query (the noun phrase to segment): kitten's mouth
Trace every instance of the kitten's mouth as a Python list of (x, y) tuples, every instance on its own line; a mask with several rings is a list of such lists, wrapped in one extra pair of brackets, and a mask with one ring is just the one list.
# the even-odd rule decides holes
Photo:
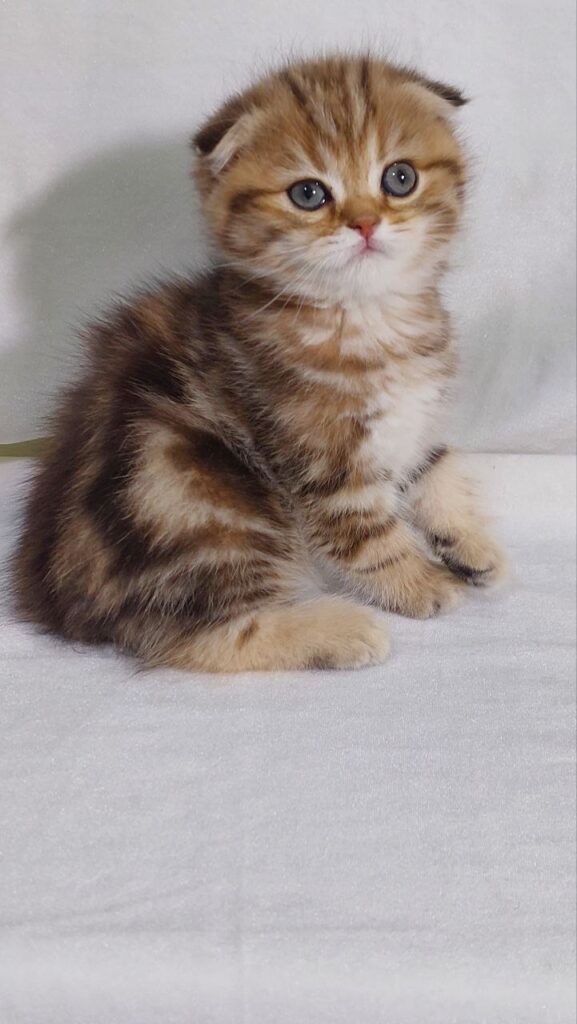
[(372, 242), (369, 238), (356, 248), (353, 258), (362, 259), (366, 259), (375, 255), (382, 255), (386, 252), (382, 247)]

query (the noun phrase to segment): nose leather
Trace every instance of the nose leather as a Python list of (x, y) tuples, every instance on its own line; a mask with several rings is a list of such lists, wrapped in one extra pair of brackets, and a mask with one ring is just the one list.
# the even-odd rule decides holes
[(366, 216), (359, 216), (349, 223), (350, 227), (358, 232), (367, 241), (371, 238), (380, 222), (379, 218), (378, 218), (373, 215), (368, 215)]

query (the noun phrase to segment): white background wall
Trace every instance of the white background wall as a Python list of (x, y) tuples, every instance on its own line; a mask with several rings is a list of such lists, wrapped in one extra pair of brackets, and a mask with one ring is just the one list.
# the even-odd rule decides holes
[(463, 87), (475, 101), (460, 114), (476, 167), (467, 227), (447, 290), (462, 336), (462, 379), (454, 432), (467, 447), (488, 450), (566, 450), (572, 446), (574, 415), (574, 0), (360, 0), (130, 0), (6, 0), (0, 9), (0, 211), (3, 221), (0, 309), (0, 443), (37, 435), (50, 391), (75, 368), (75, 327), (114, 293), (161, 271), (195, 266), (204, 258), (198, 216), (192, 196), (187, 141), (196, 124), (232, 89), (247, 82), (254, 71), (288, 53), (367, 44)]

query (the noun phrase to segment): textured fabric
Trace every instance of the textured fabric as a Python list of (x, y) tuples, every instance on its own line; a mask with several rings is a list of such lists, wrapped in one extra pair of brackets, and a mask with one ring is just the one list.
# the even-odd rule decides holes
[(0, 153), (0, 216), (3, 242), (0, 281), (0, 444), (37, 435), (51, 389), (76, 369), (78, 344), (72, 329), (115, 294), (163, 272), (196, 265), (205, 255), (188, 175), (191, 158), (187, 140), (200, 121), (226, 94), (287, 53), (367, 45), (463, 87), (473, 102), (456, 115), (471, 151), (474, 180), (463, 240), (455, 255), (455, 270), (445, 288), (462, 337), (463, 375), (454, 432), (460, 443), (476, 450), (570, 451), (574, 442), (574, 201), (574, 64), (575, 12), (573, 0), (403, 0), (332, 0), (330, 8), (312, 8), (309, 0), (183, 0), (119, 3), (115, 0), (28, 0), (0, 5)]
[[(413, 622), (390, 616), (394, 645), (391, 661), (376, 670), (198, 678), (170, 671), (137, 674), (132, 663), (110, 651), (75, 650), (14, 623), (5, 609), (0, 630), (0, 760), (2, 776), (0, 862), (0, 1021), (4, 1024), (349, 1024), (565, 1024), (574, 1020), (573, 938), (574, 904), (574, 467), (571, 458), (549, 456), (472, 457), (475, 471), (486, 479), (514, 567), (514, 581), (497, 595), (471, 594), (462, 608), (432, 622)], [(13, 538), (17, 496), (25, 467), (6, 464), (0, 467), (2, 545), (5, 552)]]

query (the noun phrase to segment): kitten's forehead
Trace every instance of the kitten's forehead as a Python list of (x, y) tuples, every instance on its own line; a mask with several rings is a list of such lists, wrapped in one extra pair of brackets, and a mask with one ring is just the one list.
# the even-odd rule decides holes
[(271, 190), (287, 188), (291, 180), (314, 176), (331, 181), (335, 196), (352, 188), (375, 189), (385, 163), (405, 159), (420, 164), (452, 159), (463, 163), (460, 147), (450, 124), (452, 108), (466, 102), (457, 89), (426, 79), (413, 70), (400, 68), (375, 58), (331, 58), (295, 63), (265, 77), (249, 89), (230, 98), (196, 133), (194, 143), (198, 158), (195, 177), (204, 195), (212, 195), (223, 171), (227, 184), (240, 186), (244, 168), (247, 178), (268, 182)]
[(327, 64), (298, 66), (285, 71), (279, 77), (291, 92), (294, 104), (315, 130), (319, 138), (329, 144), (345, 134), (349, 137), (363, 133), (366, 129), (368, 117), (374, 109), (375, 100), (370, 91), (370, 66), (368, 60), (356, 63), (352, 62), (335, 65)]
[(308, 127), (319, 141), (331, 147), (345, 140), (352, 145), (364, 140), (369, 132), (376, 132), (384, 142), (388, 136), (397, 135), (411, 136), (425, 130), (433, 121), (438, 121), (442, 107), (447, 111), (447, 105), (419, 84), (401, 76), (393, 69), (364, 59), (299, 65), (279, 73), (278, 80), (290, 92), (294, 112)]
[(434, 101), (430, 104), (425, 90), (408, 82), (380, 79), (368, 60), (335, 65), (292, 68), (278, 76), (286, 94), (280, 98), (284, 109), (282, 133), (286, 161), (293, 173), (330, 178), (337, 198), (354, 187), (379, 191), (384, 162), (426, 154), (430, 148), (451, 138), (451, 129), (440, 117)]
[(339, 203), (352, 193), (360, 194), (368, 190), (379, 195), (383, 171), (383, 166), (387, 154), (376, 132), (368, 131), (353, 152), (342, 145), (324, 145), (317, 142), (313, 149), (295, 144), (291, 160), (286, 163), (287, 175), (294, 179), (305, 178), (317, 178), (329, 186), (332, 194)]

